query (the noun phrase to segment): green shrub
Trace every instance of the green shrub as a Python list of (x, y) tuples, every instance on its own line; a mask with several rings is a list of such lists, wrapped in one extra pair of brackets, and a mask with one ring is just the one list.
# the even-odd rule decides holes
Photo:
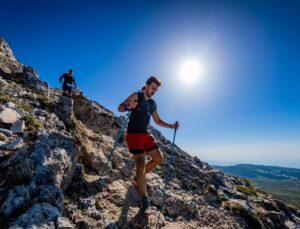
[(252, 185), (249, 179), (245, 178), (243, 180), (245, 183), (247, 187), (251, 187)]
[(24, 110), (22, 111), (29, 112), (30, 107), (29, 106), (27, 103), (21, 102), (23, 103), (18, 103), (18, 105)]
[(237, 203), (230, 201), (224, 201), (223, 203), (223, 207), (226, 209), (231, 211), (237, 213), (240, 211), (240, 207)]
[(195, 190), (200, 188), (198, 186), (196, 183), (192, 183), (191, 187), (193, 187), (191, 188)]
[(71, 204), (70, 203), (70, 201), (69, 200), (65, 198), (64, 201), (64, 206)]
[(237, 191), (241, 192), (247, 195), (255, 195), (255, 191), (253, 187), (251, 186), (247, 186), (238, 185), (236, 186), (237, 190)]
[(28, 129), (31, 131), (37, 130), (39, 128), (44, 128), (43, 124), (33, 116), (26, 116), (25, 118), (25, 122)]
[(51, 111), (52, 107), (52, 106), (51, 102), (47, 96), (43, 95), (38, 95), (37, 97), (37, 101), (40, 103), (41, 107), (41, 108), (46, 110)]
[(223, 207), (228, 210), (234, 213), (234, 214), (239, 215), (245, 219), (250, 229), (251, 228), (260, 229), (264, 228), (262, 224), (259, 216), (255, 213), (248, 212), (241, 206), (237, 203), (230, 201), (225, 201), (227, 202), (223, 202)]
[(88, 211), (88, 209), (83, 209), (82, 212), (83, 215), (87, 215)]

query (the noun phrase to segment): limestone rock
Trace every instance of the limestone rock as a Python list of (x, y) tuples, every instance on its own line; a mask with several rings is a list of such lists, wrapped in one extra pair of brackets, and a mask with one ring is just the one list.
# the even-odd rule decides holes
[(17, 120), (17, 121), (13, 123), (10, 129), (10, 132), (11, 130), (14, 134), (19, 133), (23, 133), (25, 128), (25, 121), (23, 120)]
[(61, 213), (63, 209), (63, 203), (64, 199), (62, 190), (59, 188), (55, 186), (51, 185), (46, 185), (34, 186), (34, 185), (30, 187), (30, 191), (31, 201), (33, 204), (46, 203), (57, 208)]
[(63, 187), (68, 185), (72, 176), (75, 170), (75, 167), (78, 156), (74, 143), (74, 141), (71, 137), (58, 133), (47, 133), (40, 136), (38, 141), (34, 144), (34, 148), (32, 153), (32, 157), (35, 162), (35, 180), (37, 184), (50, 184)]
[(16, 104), (12, 102), (7, 102), (5, 105), (7, 108), (16, 109)]
[(164, 202), (164, 198), (163, 193), (161, 190), (158, 189), (156, 190), (152, 193), (151, 199), (153, 203), (157, 206), (162, 207)]
[(0, 73), (1, 71), (4, 73), (17, 73), (22, 71), (22, 65), (18, 62), (14, 56), (12, 51), (6, 41), (1, 37), (0, 38)]
[(4, 108), (0, 113), (0, 122), (7, 124), (11, 124), (15, 122), (21, 118), (21, 115), (14, 109), (8, 108)]
[(6, 129), (0, 128), (0, 133), (2, 133), (9, 137), (13, 134), (11, 131)]
[(14, 189), (9, 192), (9, 194), (1, 208), (1, 212), (4, 216), (9, 217), (10, 217), (18, 211), (26, 210), (27, 207), (30, 206), (30, 194), (28, 189), (24, 186), (16, 186)]
[(10, 228), (11, 229), (24, 228), (32, 229), (36, 228), (36, 225), (39, 225), (38, 229), (55, 229), (55, 225), (57, 218), (61, 216), (58, 210), (54, 207), (48, 204), (37, 204), (32, 207), (17, 219), (13, 222), (11, 223)]
[(68, 219), (64, 217), (58, 217), (56, 222), (57, 226), (57, 229), (74, 229), (74, 226), (70, 223), (69, 219)]
[(24, 143), (22, 138), (20, 137), (17, 138), (13, 141), (10, 143), (6, 145), (5, 146), (6, 149), (9, 150), (13, 150), (23, 147)]

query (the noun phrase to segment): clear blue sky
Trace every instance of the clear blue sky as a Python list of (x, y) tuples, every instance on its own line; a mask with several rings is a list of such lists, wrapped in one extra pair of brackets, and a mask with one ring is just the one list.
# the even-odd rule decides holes
[[(206, 161), (238, 162), (300, 167), (300, 30), (299, 1), (278, 1), (274, 0), (246, 1), (105, 1), (12, 0), (0, 0), (0, 33), (10, 45), (15, 55), (21, 62), (34, 68), (43, 80), (48, 81), (51, 87), (60, 87), (58, 77), (70, 68), (74, 69), (78, 86), (85, 94), (108, 108), (118, 115), (117, 106), (126, 96), (142, 87), (148, 76), (155, 75), (163, 81), (163, 85), (153, 99), (157, 101), (159, 115), (167, 122), (180, 121), (181, 126), (177, 136), (177, 143), (181, 148)], [(178, 73), (180, 64), (189, 57), (196, 57), (201, 60), (206, 70), (202, 81), (189, 85), (184, 84), (179, 80)], [(168, 138), (172, 138), (172, 131), (158, 127)]]

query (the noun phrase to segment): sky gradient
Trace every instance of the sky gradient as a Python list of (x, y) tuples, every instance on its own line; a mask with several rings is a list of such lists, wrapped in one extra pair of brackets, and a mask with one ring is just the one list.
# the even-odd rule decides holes
[[(61, 87), (58, 80), (59, 76), (70, 68), (74, 69), (77, 85), (88, 97), (97, 101), (118, 115), (117, 107), (128, 95), (142, 87), (149, 76), (154, 75), (162, 80), (163, 84), (155, 96), (161, 118), (168, 122), (179, 121), (181, 125), (176, 141), (177, 145), (189, 153), (209, 162), (251, 163), (295, 167), (300, 168), (300, 31), (299, 1), (176, 1), (108, 1), (0, 0), (0, 35), (6, 39), (19, 61), (34, 68), (43, 80), (49, 82), (51, 87)], [(178, 78), (180, 64), (190, 57), (197, 58), (204, 66), (204, 74), (198, 82), (191, 85), (183, 84)], [(173, 131), (155, 126), (171, 140)]]

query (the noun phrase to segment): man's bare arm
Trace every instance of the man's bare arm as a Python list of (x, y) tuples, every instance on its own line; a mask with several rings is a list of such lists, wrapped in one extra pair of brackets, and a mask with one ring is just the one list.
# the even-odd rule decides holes
[(138, 105), (137, 101), (138, 97), (137, 99), (137, 93), (134, 93), (128, 97), (125, 101), (118, 106), (118, 111), (120, 112), (124, 112), (128, 110), (126, 109), (133, 109)]
[(152, 113), (152, 117), (156, 124), (161, 126), (164, 127), (168, 128), (177, 129), (179, 127), (178, 123), (172, 124), (167, 123), (160, 118), (157, 112), (157, 110), (156, 110)]

